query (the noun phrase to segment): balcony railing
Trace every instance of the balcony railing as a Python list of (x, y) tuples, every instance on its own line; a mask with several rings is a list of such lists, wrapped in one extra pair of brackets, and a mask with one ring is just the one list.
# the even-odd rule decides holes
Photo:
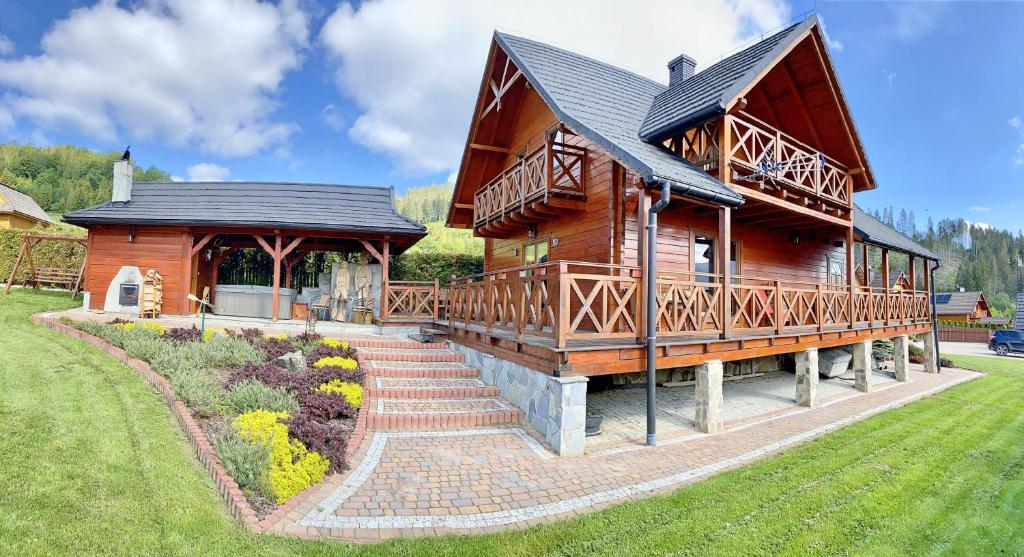
[[(741, 112), (708, 122), (685, 133), (679, 149), (684, 157), (708, 172), (718, 168), (723, 123), (727, 124), (729, 135), (729, 165), (751, 174), (761, 172), (763, 176), (797, 191), (806, 193), (845, 207), (851, 205), (851, 175), (845, 166), (817, 150), (745, 112)], [(732, 183), (738, 183), (735, 176), (726, 176)]]
[(528, 203), (541, 199), (545, 200), (552, 194), (568, 197), (583, 197), (586, 193), (586, 149), (566, 143), (549, 141), (505, 170), (477, 191), (474, 198), (474, 226), (479, 227), (495, 220), (501, 219), (514, 212), (524, 210)]
[[(699, 273), (663, 274), (657, 280), (657, 333), (659, 337), (718, 336), (728, 327), (727, 336), (766, 336), (882, 326), (930, 323), (930, 308), (926, 291), (895, 291), (881, 288), (855, 287), (852, 292), (848, 286), (736, 276), (726, 288), (720, 275)], [(642, 271), (635, 267), (560, 261), (501, 270), (455, 280), (448, 288), (446, 317), (452, 325), (462, 324), (509, 331), (518, 338), (529, 335), (553, 338), (556, 347), (564, 347), (569, 340), (606, 339), (642, 339), (644, 308)], [(724, 300), (729, 300), (729, 312), (725, 313)]]
[(442, 300), (442, 289), (437, 279), (431, 282), (425, 281), (392, 281), (388, 283), (387, 293), (384, 316), (394, 321), (433, 321), (438, 317)]

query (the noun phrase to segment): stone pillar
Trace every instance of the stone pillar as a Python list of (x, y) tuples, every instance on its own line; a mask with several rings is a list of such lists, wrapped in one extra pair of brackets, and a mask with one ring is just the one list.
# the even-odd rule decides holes
[(711, 360), (696, 367), (696, 407), (695, 422), (698, 430), (707, 433), (720, 433), (724, 429), (723, 424), (722, 409), (724, 404), (723, 393), (723, 363), (719, 360)]
[(894, 345), (895, 377), (897, 381), (906, 382), (909, 378), (909, 337), (905, 335), (901, 335), (892, 339)]
[(930, 331), (922, 335), (924, 343), (924, 371), (927, 373), (939, 373), (938, 362), (938, 355), (935, 337), (933, 332)]
[(585, 448), (586, 403), (588, 377), (549, 377), (547, 386), (549, 393), (547, 404), (548, 410), (547, 430), (545, 439), (554, 451), (561, 456), (582, 456)]
[(796, 401), (799, 405), (814, 408), (817, 404), (817, 389), (819, 378), (819, 370), (818, 349), (812, 348), (795, 354), (796, 372)]
[(871, 392), (873, 379), (872, 360), (872, 340), (859, 342), (853, 345), (853, 363), (855, 375), (855, 385), (857, 390), (864, 392)]

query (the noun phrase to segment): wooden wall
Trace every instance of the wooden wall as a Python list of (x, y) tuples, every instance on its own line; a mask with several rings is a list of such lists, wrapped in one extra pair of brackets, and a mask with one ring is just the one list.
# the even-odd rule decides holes
[(109, 284), (122, 266), (137, 266), (144, 275), (150, 269), (156, 269), (163, 277), (163, 313), (174, 315), (188, 312), (182, 306), (183, 291), (182, 286), (189, 234), (178, 228), (136, 226), (134, 240), (130, 243), (128, 226), (95, 226), (90, 228), (87, 266), (85, 274), (85, 290), (91, 293), (91, 309), (102, 309)]
[[(557, 238), (557, 245), (550, 248), (550, 260), (567, 260), (609, 263), (614, 243), (612, 209), (614, 176), (617, 166), (610, 156), (582, 137), (570, 136), (570, 143), (588, 148), (587, 181), (587, 198), (585, 210), (571, 213), (537, 224), (537, 238), (530, 239), (525, 232), (511, 238), (485, 240), (485, 271), (522, 265), (522, 248), (524, 244), (544, 239)], [(548, 131), (558, 124), (558, 120), (535, 91), (530, 89), (525, 97), (513, 136), (509, 154), (504, 164), (506, 168), (514, 164), (521, 152), (529, 153), (545, 143)], [(519, 254), (513, 252), (518, 248)]]

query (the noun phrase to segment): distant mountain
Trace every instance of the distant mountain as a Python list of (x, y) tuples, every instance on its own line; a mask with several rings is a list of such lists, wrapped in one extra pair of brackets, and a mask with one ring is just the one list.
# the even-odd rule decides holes
[(483, 238), (474, 237), (471, 230), (455, 229), (446, 228), (444, 224), (453, 193), (452, 184), (436, 184), (409, 188), (405, 194), (396, 198), (396, 206), (400, 213), (427, 226), (429, 235), (414, 246), (410, 251), (415, 252), (465, 254), (482, 256), (484, 247)]
[[(12, 187), (29, 195), (45, 210), (52, 213), (60, 213), (94, 205), (108, 201), (111, 195), (113, 163), (121, 157), (122, 151), (100, 152), (68, 145), (44, 147), (8, 143), (0, 145), (0, 182)], [(169, 181), (171, 175), (153, 166), (143, 169), (135, 167), (134, 181)]]

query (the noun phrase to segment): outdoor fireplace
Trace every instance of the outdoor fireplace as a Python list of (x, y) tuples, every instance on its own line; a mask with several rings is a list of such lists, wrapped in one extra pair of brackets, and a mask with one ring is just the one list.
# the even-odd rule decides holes
[(139, 284), (135, 283), (123, 283), (120, 285), (119, 298), (119, 306), (137, 306), (139, 303)]

